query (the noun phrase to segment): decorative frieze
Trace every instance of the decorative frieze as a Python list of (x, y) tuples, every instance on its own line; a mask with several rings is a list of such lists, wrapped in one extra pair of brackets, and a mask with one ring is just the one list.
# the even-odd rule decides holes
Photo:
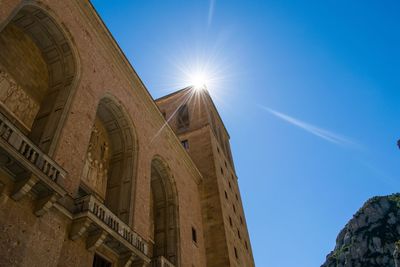
[(18, 85), (8, 72), (1, 68), (0, 69), (0, 104), (7, 110), (15, 116), (27, 129), (31, 129), (33, 123), (37, 113), (38, 113), (40, 106), (20, 85)]

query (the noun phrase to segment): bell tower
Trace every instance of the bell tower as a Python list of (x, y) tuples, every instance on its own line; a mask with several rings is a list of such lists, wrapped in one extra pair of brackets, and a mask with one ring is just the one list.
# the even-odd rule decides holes
[(232, 156), (229, 141), (230, 137), (207, 89), (201, 88), (188, 87), (158, 99), (156, 103), (170, 126), (175, 132), (186, 150), (203, 176), (203, 181), (201, 185), (201, 193), (202, 217), (205, 236), (205, 242), (207, 262), (207, 266), (211, 267), (230, 266), (254, 266), (254, 262), (245, 218)]

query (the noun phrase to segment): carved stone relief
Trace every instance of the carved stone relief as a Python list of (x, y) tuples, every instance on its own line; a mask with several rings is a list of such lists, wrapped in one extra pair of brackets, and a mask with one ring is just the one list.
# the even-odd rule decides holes
[[(25, 30), (11, 23), (0, 32), (0, 59), (1, 65), (10, 75), (36, 102), (41, 103), (45, 95), (49, 85), (49, 72), (47, 64), (44, 57), (44, 54)], [(40, 39), (47, 39), (43, 37), (37, 37)]]
[(6, 109), (14, 115), (23, 125), (30, 129), (39, 110), (40, 106), (36, 101), (29, 96), (21, 86), (17, 84), (10, 74), (5, 71), (4, 69), (0, 69), (0, 104)]
[(110, 156), (109, 151), (109, 143), (108, 136), (106, 130), (99, 119), (97, 117), (92, 130), (83, 172), (82, 180), (104, 200), (106, 192), (107, 184), (107, 177), (109, 165)]

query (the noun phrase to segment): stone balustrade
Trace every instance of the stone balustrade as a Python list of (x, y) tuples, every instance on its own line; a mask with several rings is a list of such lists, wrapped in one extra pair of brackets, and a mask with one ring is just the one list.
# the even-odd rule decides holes
[[(75, 200), (75, 206), (76, 208), (74, 218), (75, 224), (70, 235), (73, 240), (83, 235), (84, 232), (106, 232), (107, 238), (109, 239), (113, 239), (118, 242), (126, 248), (123, 253), (129, 252), (134, 254), (139, 257), (146, 257), (147, 261), (148, 246), (147, 242), (142, 238), (112, 212), (98, 199), (92, 195), (88, 195)], [(82, 224), (82, 219), (87, 219), (90, 221)], [(97, 246), (101, 244), (98, 242)], [(111, 241), (106, 243), (112, 243)]]
[(164, 257), (162, 256), (158, 256), (160, 257), (153, 258), (152, 261), (152, 266), (150, 267), (175, 267), (175, 265), (173, 264)]
[(44, 153), (16, 127), (2, 114), (0, 112), (0, 138), (4, 141), (11, 146), (9, 147), (14, 149), (14, 151), (9, 151), (16, 153), (31, 163), (29, 167), (33, 167), (42, 172), (45, 176), (54, 181), (65, 178), (66, 173), (60, 166)]
[(55, 202), (66, 194), (66, 191), (57, 183), (66, 178), (66, 171), (64, 170), (44, 152), (40, 149), (11, 122), (0, 112), (0, 167), (10, 174), (15, 183), (11, 196), (14, 200), (18, 201), (29, 192), (33, 191), (38, 197), (36, 202), (34, 211), (37, 216), (41, 216), (51, 208)]

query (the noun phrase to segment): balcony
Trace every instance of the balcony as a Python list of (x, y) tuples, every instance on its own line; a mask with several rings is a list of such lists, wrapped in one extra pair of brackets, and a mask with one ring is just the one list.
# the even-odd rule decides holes
[(61, 167), (42, 151), (0, 112), (0, 167), (11, 176), (14, 181), (14, 188), (11, 194), (12, 198), (17, 201), (31, 191), (35, 194), (37, 201), (34, 212), (39, 217), (49, 210), (57, 200), (65, 195), (65, 191), (57, 182), (65, 178), (66, 173)]
[(150, 260), (147, 255), (148, 253), (148, 244), (136, 233), (93, 195), (88, 195), (75, 200), (75, 208), (73, 217), (73, 221), (70, 233), (70, 237), (73, 241), (86, 235), (86, 245), (88, 250), (93, 251), (101, 245), (105, 245), (121, 256), (121, 260), (124, 261), (122, 266), (126, 266), (136, 260), (140, 260), (149, 264)]
[(163, 256), (159, 256), (159, 257), (153, 259), (152, 262), (151, 267), (176, 267), (173, 264), (164, 257)]

